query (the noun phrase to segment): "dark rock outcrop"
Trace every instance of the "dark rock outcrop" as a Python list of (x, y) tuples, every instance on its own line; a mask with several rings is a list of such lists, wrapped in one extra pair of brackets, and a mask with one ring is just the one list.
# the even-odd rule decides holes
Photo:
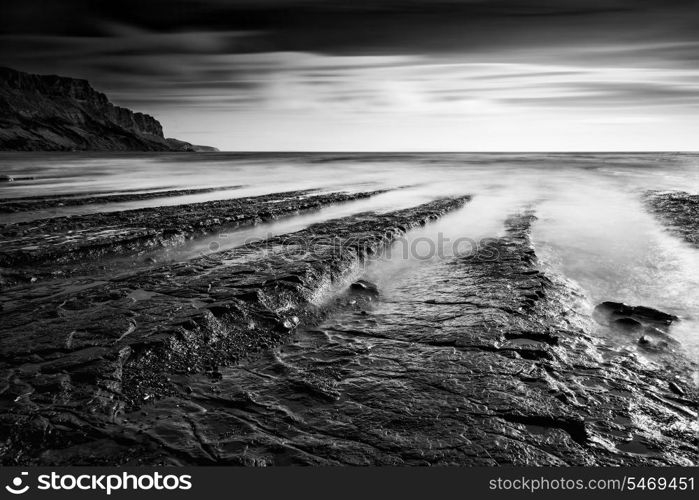
[(52, 75), (35, 75), (7, 68), (0, 68), (0, 150), (27, 151), (93, 150), (106, 151), (195, 151), (196, 147), (189, 143), (165, 138), (161, 124), (152, 116), (113, 105), (104, 94), (97, 91), (85, 80)]
[[(403, 233), (462, 205), (468, 198), (442, 200), (386, 214), (367, 213), (319, 223), (301, 231), (183, 263), (172, 264), (55, 293), (34, 292), (32, 300), (10, 301), (3, 313), (3, 334), (0, 346), (0, 437), (3, 464), (216, 464), (261, 465), (298, 464), (639, 465), (695, 465), (697, 393), (681, 358), (669, 366), (646, 363), (591, 336), (588, 318), (580, 312), (584, 300), (569, 283), (541, 269), (528, 233), (535, 218), (530, 212), (508, 218), (505, 235), (489, 242), (487, 248), (400, 273), (387, 301), (348, 291), (349, 311), (338, 301), (319, 300), (325, 290), (343, 290), (370, 259)], [(643, 348), (653, 348), (653, 339), (643, 339)]]
[[(313, 328), (299, 329), (291, 342), (247, 362), (218, 369), (222, 377), (213, 383), (203, 376), (185, 376), (194, 397), (171, 396), (169, 407), (190, 407), (187, 417), (168, 413), (164, 404), (148, 405), (148, 418), (133, 417), (148, 435), (155, 435), (184, 452), (183, 462), (205, 463), (341, 465), (579, 465), (692, 465), (697, 463), (696, 432), (697, 393), (692, 380), (693, 365), (674, 357), (670, 365), (646, 362), (595, 337), (581, 291), (539, 263), (528, 233), (536, 218), (529, 212), (507, 218), (505, 235), (470, 253), (405, 268), (389, 276), (384, 296), (355, 310), (336, 312)], [(166, 435), (169, 428), (184, 429), (176, 441)]]
[(646, 205), (654, 214), (657, 218), (661, 221), (674, 233), (695, 247), (699, 247), (699, 195), (679, 191), (675, 192), (669, 192), (649, 191), (644, 194), (644, 201)]
[(257, 196), (172, 206), (167, 206), (52, 218), (0, 226), (0, 267), (35, 265), (49, 262), (53, 265), (118, 253), (125, 255), (148, 249), (180, 245), (194, 236), (207, 234), (222, 228), (231, 228), (252, 224), (301, 211), (319, 208), (325, 205), (370, 197), (384, 191), (345, 193), (333, 193), (313, 195), (306, 190)]
[(350, 289), (353, 293), (366, 295), (371, 296), (378, 296), (379, 294), (377, 285), (373, 283), (362, 279), (355, 282), (350, 285)]
[(600, 304), (594, 309), (594, 316), (597, 321), (606, 324), (611, 324), (630, 329), (640, 329), (643, 325), (654, 327), (658, 326), (662, 327), (666, 327), (679, 319), (677, 316), (660, 311), (649, 307), (641, 306), (632, 306), (622, 303), (608, 301)]
[[(172, 396), (194, 392), (190, 383), (180, 384), (188, 374), (200, 374), (213, 381), (222, 379), (221, 368), (258, 350), (279, 345), (301, 324), (312, 324), (323, 315), (323, 309), (314, 300), (334, 282), (342, 282), (349, 272), (404, 233), (463, 205), (470, 197), (439, 200), (413, 208), (382, 214), (366, 213), (316, 224), (302, 231), (277, 237), (231, 251), (92, 284), (62, 294), (37, 296), (35, 300), (17, 301), (3, 311), (3, 333), (0, 345), (0, 439), (3, 463), (101, 463), (93, 451), (113, 463), (127, 463), (135, 452), (141, 457), (156, 449), (171, 450), (173, 458), (181, 454), (157, 433), (145, 432), (130, 425), (135, 415), (148, 415), (144, 407), (155, 403), (169, 408)], [(212, 463), (203, 453), (202, 462)]]
[(75, 194), (36, 196), (0, 200), (0, 213), (12, 213), (29, 211), (44, 210), (51, 208), (125, 202), (145, 200), (164, 197), (173, 197), (217, 192), (237, 189), (243, 186), (216, 186), (218, 187), (183, 189), (157, 190), (145, 190), (141, 189), (113, 192), (91, 192)]

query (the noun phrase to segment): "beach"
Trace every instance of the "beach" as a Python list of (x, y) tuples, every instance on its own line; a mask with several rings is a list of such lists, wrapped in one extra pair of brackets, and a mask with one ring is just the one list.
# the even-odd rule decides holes
[(0, 410), (4, 465), (196, 464), (279, 465), (696, 465), (699, 322), (698, 173), (699, 155), (688, 153), (463, 153), (174, 153), (1, 153), (2, 174), (28, 179), (0, 184), (0, 279), (3, 322), (0, 350), (3, 395)]

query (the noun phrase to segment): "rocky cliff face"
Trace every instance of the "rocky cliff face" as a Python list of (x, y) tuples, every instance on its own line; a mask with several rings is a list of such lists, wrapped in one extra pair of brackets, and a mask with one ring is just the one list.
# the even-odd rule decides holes
[(113, 105), (104, 94), (93, 89), (87, 81), (53, 75), (34, 75), (7, 68), (0, 68), (0, 150), (22, 150), (29, 151), (46, 150), (169, 151), (196, 151), (197, 147), (185, 142), (164, 138), (161, 124), (151, 116)]

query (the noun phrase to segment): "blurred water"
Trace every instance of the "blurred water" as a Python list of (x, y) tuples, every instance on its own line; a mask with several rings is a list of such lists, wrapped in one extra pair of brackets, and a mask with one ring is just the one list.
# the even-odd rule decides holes
[[(636, 305), (646, 305), (679, 315), (682, 319), (672, 331), (681, 340), (695, 359), (699, 357), (699, 252), (665, 230), (641, 205), (640, 196), (647, 189), (695, 191), (699, 190), (699, 155), (690, 153), (598, 154), (249, 154), (218, 153), (190, 154), (26, 154), (0, 153), (0, 174), (36, 176), (34, 180), (0, 184), (0, 199), (51, 194), (243, 185), (242, 189), (126, 203), (57, 208), (42, 212), (4, 215), (4, 222), (31, 218), (211, 200), (301, 189), (362, 191), (402, 187), (371, 199), (326, 208), (321, 211), (238, 231), (216, 239), (216, 248), (232, 248), (250, 239), (300, 229), (314, 222), (368, 210), (387, 211), (422, 203), (441, 196), (469, 193), (475, 198), (467, 207), (427, 230), (431, 239), (439, 232), (452, 238), (497, 236), (502, 230), (502, 222), (510, 212), (532, 206), (539, 217), (533, 235), (538, 253), (544, 263), (578, 284), (587, 294), (591, 306), (603, 300), (623, 301)], [(416, 263), (393, 258), (375, 278), (390, 281), (391, 274)], [(212, 239), (194, 241), (185, 251), (186, 258), (209, 251)]]

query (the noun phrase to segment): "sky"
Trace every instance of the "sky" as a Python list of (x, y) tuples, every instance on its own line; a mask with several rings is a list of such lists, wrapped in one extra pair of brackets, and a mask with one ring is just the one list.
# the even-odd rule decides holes
[(0, 22), (0, 65), (34, 73), (86, 78), (116, 104), (151, 114), (160, 120), (167, 136), (226, 150), (307, 151), (584, 151), (699, 150), (699, 4), (694, 0), (198, 0), (192, 1), (3, 0)]

